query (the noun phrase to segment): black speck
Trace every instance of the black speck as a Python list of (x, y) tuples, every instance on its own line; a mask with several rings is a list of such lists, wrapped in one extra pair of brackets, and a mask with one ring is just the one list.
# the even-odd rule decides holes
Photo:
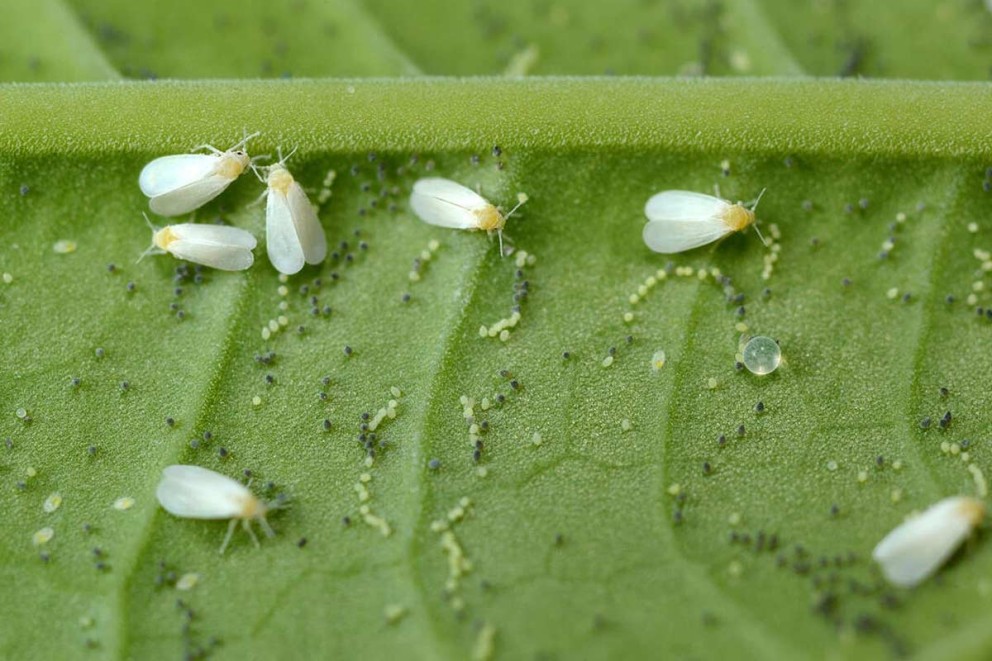
[(219, 447), (217, 451), (218, 455), (221, 459), (227, 458), (229, 454), (229, 453), (227, 449), (223, 447)]
[(756, 413), (760, 414), (764, 412), (765, 410), (765, 406), (762, 401), (760, 401), (755, 404), (754, 409)]
[(931, 425), (932, 420), (928, 415), (920, 420), (919, 424), (920, 428), (925, 430), (928, 429)]
[(432, 458), (428, 463), (428, 469), (436, 471), (441, 467), (441, 461), (436, 458)]
[(307, 543), (307, 538), (303, 537), (302, 537), (297, 541), (296, 545), (301, 549), (305, 547)]

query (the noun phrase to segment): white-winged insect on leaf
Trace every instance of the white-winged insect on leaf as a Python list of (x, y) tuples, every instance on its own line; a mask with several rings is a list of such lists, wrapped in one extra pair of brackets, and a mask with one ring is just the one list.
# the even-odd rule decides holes
[(299, 272), (305, 264), (318, 264), (324, 261), (327, 251), (325, 232), (313, 207), (302, 188), (285, 166), (285, 162), (293, 153), (265, 168), (266, 198), (266, 246), (270, 262), (281, 273), (289, 275)]
[(169, 253), (178, 258), (221, 270), (232, 271), (245, 270), (253, 264), (253, 251), (257, 242), (251, 233), (243, 229), (227, 226), (207, 224), (184, 223), (156, 228), (145, 214), (145, 219), (152, 231), (152, 244), (142, 255), (138, 261), (148, 254), (158, 254)]
[(671, 190), (658, 193), (649, 198), (645, 206), (645, 214), (648, 220), (643, 229), (643, 241), (652, 251), (665, 254), (678, 253), (708, 244), (736, 231), (741, 231), (755, 224), (755, 210), (764, 190), (749, 207), (741, 203), (733, 204), (719, 197), (684, 190)]
[(172, 465), (165, 468), (155, 493), (161, 506), (171, 514), (183, 518), (214, 520), (231, 519), (219, 552), (223, 554), (232, 537), (236, 525), (239, 520), (257, 547), (259, 543), (250, 525), (252, 521), (257, 521), (268, 537), (276, 535), (266, 520), (267, 513), (280, 505), (263, 502), (251, 492), (248, 487), (231, 478), (208, 469), (192, 465)]
[(881, 540), (872, 552), (873, 557), (879, 564), (885, 577), (893, 584), (904, 587), (913, 587), (932, 575), (953, 553), (984, 518), (986, 510), (985, 504), (980, 500), (969, 497), (951, 497), (940, 501), (919, 515), (900, 524)]
[(150, 198), (149, 206), (156, 214), (164, 216), (176, 216), (188, 213), (202, 206), (219, 195), (251, 165), (251, 159), (243, 148), (249, 140), (260, 134), (254, 132), (226, 151), (221, 151), (209, 145), (201, 147), (210, 150), (210, 154), (182, 154), (166, 156), (154, 159), (143, 168), (139, 176), (139, 185), (143, 193)]
[(529, 198), (523, 193), (518, 194), (518, 203), (505, 216), (501, 210), (476, 192), (456, 182), (442, 178), (424, 178), (415, 182), (410, 197), (410, 207), (420, 219), (429, 224), (441, 227), (471, 230), (484, 230), (488, 233), (496, 232), (499, 238), (501, 255), (503, 254), (502, 239), (502, 231), (508, 218)]

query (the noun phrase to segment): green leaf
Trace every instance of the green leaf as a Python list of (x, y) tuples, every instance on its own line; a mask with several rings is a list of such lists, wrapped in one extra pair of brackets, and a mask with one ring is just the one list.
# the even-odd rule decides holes
[[(990, 645), (981, 605), (992, 556), (986, 544), (973, 545), (939, 577), (911, 593), (883, 587), (868, 557), (874, 544), (909, 512), (948, 494), (975, 492), (969, 465), (940, 447), (970, 439), (970, 465), (988, 467), (985, 427), (988, 322), (964, 301), (983, 274), (972, 250), (988, 247), (985, 125), (986, 85), (550, 79), (530, 81), (187, 83), (5, 88), (0, 138), (3, 226), (0, 324), (9, 374), (0, 385), (10, 449), (0, 449), (5, 492), (2, 578), (16, 600), (0, 639), (5, 657), (77, 657), (89, 644), (106, 657), (170, 656), (218, 641), (221, 656), (349, 655), (464, 658), (489, 635), (500, 657), (714, 655), (766, 658), (803, 655), (806, 649), (857, 656), (895, 648), (925, 655), (983, 656)], [(149, 158), (211, 141), (224, 148), (245, 129), (261, 131), (252, 153), (299, 146), (290, 166), (315, 199), (329, 169), (337, 174), (321, 215), (338, 256), (281, 284), (260, 249), (256, 266), (245, 274), (204, 271), (202, 283), (176, 280), (169, 255), (134, 261), (149, 242), (135, 175)], [(767, 188), (758, 211), (764, 233), (782, 232), (771, 278), (761, 278), (769, 252), (751, 232), (672, 259), (677, 266), (719, 269), (745, 297), (742, 318), (713, 279), (670, 274), (632, 306), (627, 298), (670, 259), (648, 252), (640, 238), (643, 202), (667, 187), (706, 191), (716, 184), (731, 199), (749, 199)], [(237, 477), (250, 468), (258, 494), (287, 493), (294, 506), (270, 517), (279, 534), (256, 549), (240, 532), (226, 556), (217, 555), (225, 524), (176, 519), (158, 508), (153, 491), (163, 466), (191, 462)], [(538, 259), (518, 276), (515, 257), (500, 259), (492, 238), (425, 226), (406, 210), (409, 185), (429, 171), (480, 187), (492, 201), (509, 206), (519, 190), (531, 197), (504, 237)], [(262, 236), (261, 186), (248, 176), (196, 215), (201, 223), (219, 217)], [(780, 340), (786, 363), (768, 378), (735, 370), (740, 324)], [(384, 406), (398, 389), (398, 416), (375, 431), (387, 446), (369, 469), (357, 437), (363, 414)], [(451, 529), (472, 567), (455, 582), (434, 523), (465, 499), (472, 502)], [(509, 314), (520, 278), (530, 283), (520, 322), (505, 343), (477, 332)], [(476, 421), (490, 424), (477, 465), (460, 399), (474, 397)], [(407, 274), (433, 238), (442, 244), (413, 283)], [(201, 575), (193, 591), (176, 591), (168, 573)], [(391, 536), (362, 521), (362, 504), (389, 523)], [(289, 324), (265, 342), (261, 329), (282, 314)], [(42, 548), (32, 547), (32, 534), (49, 525), (56, 536)], [(660, 348), (669, 362), (655, 374), (649, 362)], [(64, 501), (53, 514), (41, 506), (56, 491)], [(70, 255), (52, 250), (61, 238), (79, 245)], [(127, 512), (111, 506), (120, 496), (136, 499)], [(949, 430), (935, 424), (947, 409), (954, 413)], [(896, 241), (886, 260), (877, 256), (890, 235)], [(188, 629), (179, 598), (196, 612)], [(393, 606), (406, 615), (387, 624)]]
[[(984, 608), (992, 559), (983, 534), (933, 579), (912, 592), (887, 587), (869, 558), (874, 544), (909, 513), (950, 494), (975, 494), (989, 463), (986, 428), (989, 321), (974, 309), (991, 307), (981, 250), (989, 249), (988, 84), (801, 81), (799, 74), (986, 79), (992, 17), (979, 0), (898, 3), (672, 0), (463, 3), (368, 0), (137, 3), (114, 0), (10, 0), (0, 27), (0, 80), (41, 82), (157, 78), (354, 76), (353, 80), (0, 85), (0, 323), (5, 371), (0, 394), (0, 579), (9, 598), (0, 643), (3, 658), (334, 658), (440, 658), (873, 657), (905, 652), (921, 658), (986, 658), (991, 647)], [(138, 257), (150, 242), (136, 176), (148, 159), (210, 143), (223, 148), (258, 130), (252, 155), (299, 148), (288, 165), (317, 201), (325, 228), (337, 256), (281, 283), (260, 246), (250, 272), (177, 275), (171, 256)], [(224, 557), (217, 554), (227, 523), (181, 520), (162, 511), (153, 495), (162, 467), (178, 462), (205, 466), (247, 482), (260, 497), (289, 496), (292, 506), (269, 516), (278, 534), (256, 549), (240, 530)], [(759, 226), (777, 253), (749, 232), (675, 258), (650, 253), (640, 239), (645, 199), (662, 189), (713, 190), (733, 200), (761, 198)], [(432, 228), (413, 218), (405, 203), (413, 181), (428, 174), (464, 181), (506, 208), (529, 194), (503, 236), (517, 252), (500, 260), (494, 237)], [(263, 236), (262, 186), (249, 175), (195, 215), (198, 222), (225, 221)], [(697, 74), (782, 76), (768, 81), (585, 78), (362, 80), (422, 73), (437, 75)], [(780, 340), (785, 363), (769, 377), (736, 370), (742, 325)], [(385, 445), (367, 467), (359, 426), (392, 399), (398, 415), (374, 431)], [(508, 315), (518, 302), (522, 317), (505, 342), (478, 333)], [(475, 422), (488, 422), (477, 463), (461, 396), (472, 397)], [(50, 526), (53, 539), (36, 547), (34, 533)], [(713, 269), (732, 278), (732, 293), (714, 279)], [(650, 365), (659, 349), (668, 357), (660, 371)]]

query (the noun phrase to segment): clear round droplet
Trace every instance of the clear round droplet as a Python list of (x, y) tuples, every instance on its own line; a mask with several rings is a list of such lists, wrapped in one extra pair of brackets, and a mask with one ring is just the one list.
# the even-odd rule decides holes
[(746, 368), (751, 372), (758, 375), (764, 375), (774, 372), (779, 366), (781, 362), (781, 351), (777, 342), (771, 338), (764, 336), (755, 336), (748, 341), (742, 351), (743, 362)]

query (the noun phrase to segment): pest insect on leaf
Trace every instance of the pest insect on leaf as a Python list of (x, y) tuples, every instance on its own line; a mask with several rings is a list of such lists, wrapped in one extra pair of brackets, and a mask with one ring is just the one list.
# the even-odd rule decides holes
[(164, 216), (176, 216), (191, 212), (215, 198), (240, 176), (251, 163), (251, 159), (243, 148), (248, 141), (260, 134), (256, 133), (245, 137), (242, 141), (223, 152), (209, 145), (203, 145), (211, 154), (182, 154), (166, 156), (154, 159), (143, 168), (139, 176), (139, 185), (143, 193), (150, 198), (149, 206), (154, 213)]
[(149, 254), (158, 254), (169, 253), (180, 259), (222, 270), (235, 271), (247, 269), (253, 264), (253, 250), (256, 246), (256, 240), (252, 234), (243, 229), (227, 226), (207, 224), (184, 223), (156, 228), (145, 214), (145, 219), (153, 233), (152, 244), (138, 260)]
[(327, 249), (325, 233), (314, 208), (300, 185), (286, 168), (284, 163), (291, 155), (266, 168), (266, 235), (267, 253), (272, 264), (281, 273), (289, 275), (299, 272), (305, 264), (319, 264), (326, 258)]
[(260, 543), (249, 525), (256, 520), (268, 536), (272, 538), (275, 534), (267, 522), (266, 515), (275, 505), (261, 501), (244, 485), (228, 477), (208, 469), (192, 465), (173, 465), (165, 468), (156, 492), (159, 502), (165, 510), (178, 517), (209, 520), (230, 519), (230, 523), (219, 552), (223, 554), (230, 541), (237, 522), (241, 522), (257, 547)]
[(644, 243), (653, 251), (664, 254), (678, 253), (702, 246), (722, 238), (735, 231), (741, 231), (754, 224), (756, 207), (762, 195), (748, 208), (741, 203), (733, 204), (719, 197), (689, 191), (671, 190), (658, 193), (649, 198), (645, 206), (645, 214), (648, 220), (643, 230)]
[(502, 241), (502, 231), (506, 222), (528, 198), (524, 193), (518, 194), (518, 203), (505, 215), (494, 205), (474, 191), (456, 182), (442, 178), (424, 178), (415, 182), (410, 198), (410, 205), (415, 214), (426, 223), (441, 227), (471, 230), (484, 230), (489, 233), (496, 232), (499, 238), (501, 255), (503, 254)]
[(986, 508), (982, 501), (969, 497), (951, 497), (940, 501), (919, 515), (900, 524), (878, 543), (872, 554), (881, 567), (883, 573), (891, 583), (904, 587), (913, 587), (932, 575), (947, 560), (985, 516)]

